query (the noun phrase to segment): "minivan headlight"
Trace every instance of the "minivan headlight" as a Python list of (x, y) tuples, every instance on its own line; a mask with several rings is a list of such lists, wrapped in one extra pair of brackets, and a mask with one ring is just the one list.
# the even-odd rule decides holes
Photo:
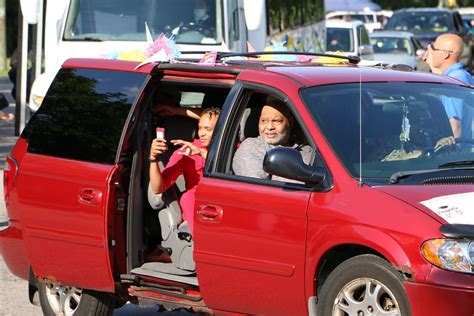
[(470, 273), (474, 273), (474, 241), (466, 240), (444, 239), (434, 239), (423, 242), (421, 249), (423, 257), (431, 263), (443, 269), (460, 272)]

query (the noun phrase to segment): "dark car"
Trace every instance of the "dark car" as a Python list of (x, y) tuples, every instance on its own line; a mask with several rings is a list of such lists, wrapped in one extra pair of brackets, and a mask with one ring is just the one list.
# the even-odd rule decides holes
[[(357, 58), (327, 56), (309, 62), (305, 53), (298, 62), (249, 58), (222, 53), (214, 65), (188, 62), (149, 64), (137, 68), (138, 62), (97, 59), (67, 60), (60, 69), (43, 102), (22, 133), (4, 167), (4, 191), (8, 220), (0, 225), (0, 252), (10, 272), (29, 281), (30, 300), (37, 290), (44, 315), (110, 315), (112, 309), (125, 302), (155, 304), (219, 315), (334, 315), (472, 316), (474, 309), (474, 166), (474, 150), (461, 148), (474, 143), (472, 136), (439, 148), (437, 139), (454, 136), (442, 102), (447, 98), (458, 98), (467, 106), (474, 105), (474, 90), (454, 79), (433, 74), (357, 65)], [(179, 109), (218, 107), (222, 109), (209, 146), (201, 180), (196, 185), (192, 234), (187, 228), (177, 199), (185, 188), (179, 185), (165, 190), (162, 201), (148, 193), (150, 167), (167, 161), (165, 155), (149, 161), (149, 148), (158, 128), (164, 128), (166, 140), (194, 140), (198, 121), (186, 116), (167, 116), (154, 111), (167, 104), (161, 97), (164, 92), (179, 95)], [(277, 137), (277, 132), (286, 135), (287, 143), (247, 148), (248, 153), (262, 153), (260, 164), (255, 164), (267, 176), (257, 177), (239, 173), (233, 162), (245, 142)], [(157, 247), (170, 255), (167, 260), (147, 256)], [(269, 102), (279, 102), (279, 110), (263, 116)], [(241, 163), (250, 170), (248, 159)], [(181, 149), (169, 145), (169, 151)]]
[(472, 51), (472, 47), (473, 43), (468, 29), (466, 28), (459, 12), (445, 9), (431, 8), (410, 8), (396, 11), (388, 21), (384, 30), (405, 31), (414, 33), (416, 37), (426, 48), (428, 44), (434, 41), (440, 35), (446, 33), (451, 33), (459, 35), (464, 40), (464, 48), (461, 60), (466, 67), (472, 72), (473, 68)]

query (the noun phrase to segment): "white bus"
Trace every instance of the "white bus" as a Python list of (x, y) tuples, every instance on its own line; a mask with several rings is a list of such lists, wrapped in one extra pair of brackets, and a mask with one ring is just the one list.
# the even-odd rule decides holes
[[(250, 47), (256, 50), (262, 50), (272, 41), (276, 43), (285, 42), (289, 50), (303, 50), (321, 53), (324, 49), (324, 0), (140, 0), (45, 0), (44, 47), (44, 71), (33, 83), (28, 106), (33, 111), (37, 110), (53, 78), (60, 66), (66, 59), (76, 57), (95, 58), (103, 56), (111, 58), (126, 55), (131, 59), (136, 51), (147, 49), (147, 27), (153, 39), (162, 33), (173, 38), (181, 51), (226, 51), (245, 52)], [(35, 10), (30, 1), (21, 1), (23, 13)]]

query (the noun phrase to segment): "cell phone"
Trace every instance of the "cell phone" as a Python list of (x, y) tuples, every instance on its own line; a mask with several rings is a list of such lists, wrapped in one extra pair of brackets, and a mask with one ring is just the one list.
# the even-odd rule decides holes
[(157, 127), (156, 130), (156, 136), (159, 140), (160, 139), (164, 140), (165, 138), (165, 129), (160, 127)]

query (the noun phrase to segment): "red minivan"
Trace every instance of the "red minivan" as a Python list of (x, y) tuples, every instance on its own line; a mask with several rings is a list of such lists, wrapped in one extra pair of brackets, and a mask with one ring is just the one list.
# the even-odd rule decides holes
[[(0, 252), (12, 273), (29, 281), (30, 301), (35, 301), (37, 291), (44, 315), (106, 315), (126, 301), (217, 314), (300, 315), (438, 315), (473, 316), (474, 308), (474, 141), (472, 137), (474, 90), (450, 78), (424, 73), (358, 65), (356, 59), (320, 60), (294, 62), (221, 54), (215, 66), (188, 62), (151, 64), (136, 69), (137, 63), (128, 61), (75, 59), (64, 62), (42, 104), (28, 123), (4, 167), (4, 191), (8, 220), (0, 232)], [(162, 195), (154, 195), (149, 189), (149, 148), (158, 126), (165, 129), (166, 139), (195, 140), (197, 121), (189, 117), (163, 115), (159, 109), (164, 103), (163, 95), (177, 99), (181, 108), (221, 108), (195, 198), (193, 234), (181, 215), (179, 199), (184, 190), (182, 179)], [(260, 111), (272, 99), (284, 104), (288, 120), (289, 146), (271, 145), (263, 152), (262, 177), (242, 175), (234, 168), (235, 153), (247, 138), (259, 139)], [(466, 137), (454, 139), (444, 106), (450, 102), (463, 106)], [(152, 259), (148, 256), (158, 248), (168, 255), (168, 260)], [(297, 148), (307, 148), (306, 160)], [(164, 165), (170, 156), (162, 155), (160, 163)]]

